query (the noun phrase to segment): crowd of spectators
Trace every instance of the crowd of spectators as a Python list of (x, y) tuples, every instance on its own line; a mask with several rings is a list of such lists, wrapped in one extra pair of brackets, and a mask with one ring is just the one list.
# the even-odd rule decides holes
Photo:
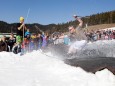
[[(51, 36), (45, 35), (47, 34), (34, 33), (30, 33), (29, 30), (29, 28), (25, 34), (24, 42), (22, 43), (23, 49), (24, 47), (25, 52), (32, 52), (33, 50), (37, 50), (42, 48), (46, 48), (45, 47), (49, 45), (47, 44), (54, 44), (54, 45), (62, 43), (66, 45), (68, 45), (70, 41), (68, 36), (63, 33), (53, 34)], [(83, 33), (86, 35), (88, 41), (94, 42), (100, 40), (110, 40), (115, 39), (115, 30), (105, 30), (93, 31), (92, 29), (92, 31), (85, 33), (87, 32)], [(3, 51), (12, 52), (17, 53), (17, 49), (18, 48), (14, 47), (16, 43), (16, 38), (12, 32), (10, 35), (10, 37), (2, 36), (0, 39), (0, 52)]]
[(115, 30), (110, 30), (106, 29), (108, 30), (103, 30), (93, 31), (93, 30), (87, 33), (86, 34), (88, 40), (94, 42), (92, 41), (103, 40), (110, 40), (115, 39)]

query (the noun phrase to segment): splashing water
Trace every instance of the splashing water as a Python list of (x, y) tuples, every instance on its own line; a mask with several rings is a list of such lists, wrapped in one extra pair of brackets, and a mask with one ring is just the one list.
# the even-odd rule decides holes
[(93, 57), (91, 58), (96, 57), (115, 57), (115, 40), (102, 40), (104, 41), (101, 40), (96, 42), (90, 43), (88, 43), (82, 50), (77, 53), (78, 57), (82, 57), (80, 58), (85, 57), (91, 57), (89, 58)]
[(67, 54), (69, 50), (71, 47), (63, 44), (53, 45), (49, 46), (48, 52), (49, 50), (53, 55), (54, 56), (64, 60), (65, 59), (81, 58), (89, 58), (104, 57), (113, 57), (114, 59), (115, 55), (115, 40), (98, 40), (100, 41), (85, 43), (87, 42), (83, 42), (83, 44), (78, 44), (79, 42), (77, 43), (76, 41), (77, 48), (78, 48), (82, 46), (83, 46), (82, 48), (75, 50), (74, 49), (72, 50), (77, 52), (73, 54), (71, 54), (68, 56)]

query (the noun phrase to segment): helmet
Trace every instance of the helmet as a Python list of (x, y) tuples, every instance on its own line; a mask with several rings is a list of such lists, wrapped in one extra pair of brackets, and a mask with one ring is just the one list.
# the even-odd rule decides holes
[(23, 21), (25, 19), (22, 17), (20, 17), (20, 21)]

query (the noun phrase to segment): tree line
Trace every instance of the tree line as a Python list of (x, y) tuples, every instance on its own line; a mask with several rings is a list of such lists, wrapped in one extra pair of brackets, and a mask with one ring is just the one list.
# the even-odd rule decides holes
[[(37, 23), (31, 24), (26, 24), (27, 28), (29, 28), (32, 33), (37, 33), (35, 32), (40, 33), (42, 31), (43, 31), (47, 33), (52, 34), (54, 32), (66, 32), (68, 31), (68, 27), (71, 25), (76, 26), (77, 24), (76, 20), (74, 21), (70, 21), (66, 23), (56, 24), (42, 25)], [(86, 24), (89, 26), (103, 24), (108, 24), (115, 23), (115, 10), (112, 11), (99, 13), (88, 16), (82, 17), (81, 18), (84, 22), (83, 27), (86, 27)], [(15, 33), (16, 32), (16, 28), (18, 27), (16, 27), (17, 23), (14, 23), (10, 24), (3, 21), (0, 21), (0, 33), (11, 33), (11, 32)]]

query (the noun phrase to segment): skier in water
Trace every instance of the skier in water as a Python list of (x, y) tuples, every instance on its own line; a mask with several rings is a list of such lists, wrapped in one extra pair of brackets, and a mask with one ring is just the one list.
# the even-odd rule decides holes
[(79, 24), (76, 28), (72, 26), (69, 26), (69, 34), (70, 32), (69, 36), (71, 44), (70, 48), (69, 49), (68, 54), (76, 53), (78, 49), (79, 50), (82, 49), (87, 43), (87, 38), (83, 32), (81, 28), (82, 28), (83, 22), (82, 20), (75, 15), (73, 16), (79, 23)]

